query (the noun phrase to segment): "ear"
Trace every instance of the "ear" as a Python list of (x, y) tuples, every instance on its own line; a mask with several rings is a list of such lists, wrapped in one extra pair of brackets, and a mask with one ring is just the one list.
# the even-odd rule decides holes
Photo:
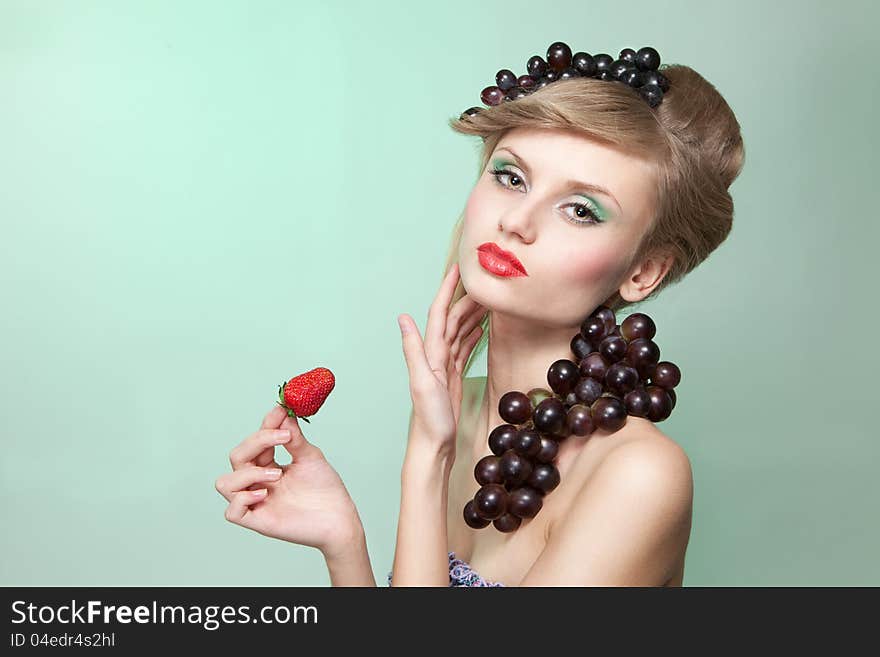
[(649, 295), (659, 284), (669, 271), (674, 261), (674, 257), (667, 253), (659, 253), (647, 257), (644, 261), (635, 268), (619, 289), (620, 296), (628, 302), (637, 302)]

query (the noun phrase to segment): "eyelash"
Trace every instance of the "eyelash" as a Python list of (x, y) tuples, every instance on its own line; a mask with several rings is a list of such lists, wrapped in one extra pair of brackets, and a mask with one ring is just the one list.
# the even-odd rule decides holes
[[(566, 207), (584, 208), (591, 216), (592, 220), (580, 220), (567, 216), (567, 219), (572, 223), (578, 225), (587, 225), (604, 223), (604, 220), (599, 218), (597, 212), (588, 205), (579, 203), (566, 204)], [(502, 169), (493, 169), (490, 171), (495, 182), (503, 188), (509, 191), (517, 191), (501, 182), (500, 177), (503, 175), (520, 177), (513, 172)]]

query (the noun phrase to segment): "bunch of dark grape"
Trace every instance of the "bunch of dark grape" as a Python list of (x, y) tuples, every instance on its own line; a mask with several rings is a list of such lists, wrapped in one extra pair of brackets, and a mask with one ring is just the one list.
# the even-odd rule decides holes
[(680, 383), (681, 372), (673, 362), (660, 360), (660, 349), (653, 339), (656, 333), (655, 322), (645, 313), (632, 313), (618, 326), (613, 310), (600, 305), (583, 323), (570, 344), (574, 359), (559, 359), (551, 365), (546, 376), (550, 389), (534, 388), (527, 393), (511, 390), (500, 397), (499, 414), (504, 422), (489, 432), (488, 441), (492, 454), (482, 458), (475, 466), (474, 477), (481, 487), (464, 506), (463, 515), (468, 526), (478, 530), (492, 523), (497, 530), (507, 533), (518, 529), (523, 520), (535, 517), (541, 511), (544, 497), (560, 484), (560, 474), (555, 462), (560, 442), (571, 435), (588, 436), (597, 429), (612, 433), (624, 426), (628, 415), (644, 417), (656, 423), (668, 418), (676, 402), (675, 387)]
[[(669, 89), (669, 80), (659, 69), (661, 59), (657, 50), (647, 45), (636, 51), (631, 48), (623, 48), (616, 59), (607, 53), (591, 54), (582, 51), (573, 54), (571, 49), (565, 42), (557, 41), (548, 47), (545, 58), (535, 54), (527, 60), (525, 74), (518, 76), (509, 69), (501, 69), (496, 73), (495, 84), (485, 87), (480, 94), (481, 101), (488, 106), (494, 106), (523, 97), (558, 80), (581, 77), (587, 77), (622, 83), (634, 89), (653, 108), (658, 106)], [(481, 107), (471, 107), (460, 114), (462, 119), (481, 111)]]

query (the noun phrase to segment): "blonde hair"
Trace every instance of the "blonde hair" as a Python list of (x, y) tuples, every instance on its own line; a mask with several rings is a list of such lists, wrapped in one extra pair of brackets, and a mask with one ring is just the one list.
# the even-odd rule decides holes
[[(474, 115), (450, 119), (450, 127), (461, 134), (481, 136), (482, 144), (479, 173), (483, 171), (495, 147), (507, 132), (515, 127), (552, 128), (576, 132), (642, 158), (655, 165), (657, 193), (654, 217), (630, 260), (629, 267), (651, 254), (671, 254), (673, 263), (664, 278), (642, 301), (655, 296), (665, 287), (676, 282), (706, 259), (726, 238), (732, 227), (733, 201), (728, 189), (743, 168), (744, 150), (739, 124), (731, 108), (713, 85), (688, 66), (669, 64), (659, 67), (671, 85), (657, 108), (652, 108), (635, 90), (619, 82), (588, 78), (560, 79), (527, 96), (483, 109)], [(463, 211), (454, 226), (444, 273), (457, 261), (464, 217)], [(489, 340), (489, 312), (480, 321), (483, 332), (464, 369), (464, 377)], [(633, 305), (616, 292), (604, 303), (616, 312)], [(452, 298), (452, 305), (466, 293), (460, 280)]]

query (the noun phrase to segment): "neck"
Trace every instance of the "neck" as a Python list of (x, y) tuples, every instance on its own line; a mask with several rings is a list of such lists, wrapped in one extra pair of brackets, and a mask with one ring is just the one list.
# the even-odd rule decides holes
[[(572, 337), (580, 330), (580, 325), (560, 327), (516, 318), (491, 311), (487, 351), (487, 379), (477, 423), (478, 432), (474, 446), (474, 453), (477, 458), (490, 453), (487, 441), (491, 430), (505, 422), (500, 416), (498, 407), (501, 398), (506, 392), (514, 390), (526, 393), (533, 388), (543, 388), (552, 391), (547, 380), (547, 372), (551, 365), (559, 359), (576, 360), (570, 346)], [(588, 436), (569, 436), (561, 443), (560, 452), (578, 451), (588, 439), (613, 435), (605, 431), (597, 429)], [(630, 416), (627, 423), (633, 425), (648, 421), (642, 418)]]

